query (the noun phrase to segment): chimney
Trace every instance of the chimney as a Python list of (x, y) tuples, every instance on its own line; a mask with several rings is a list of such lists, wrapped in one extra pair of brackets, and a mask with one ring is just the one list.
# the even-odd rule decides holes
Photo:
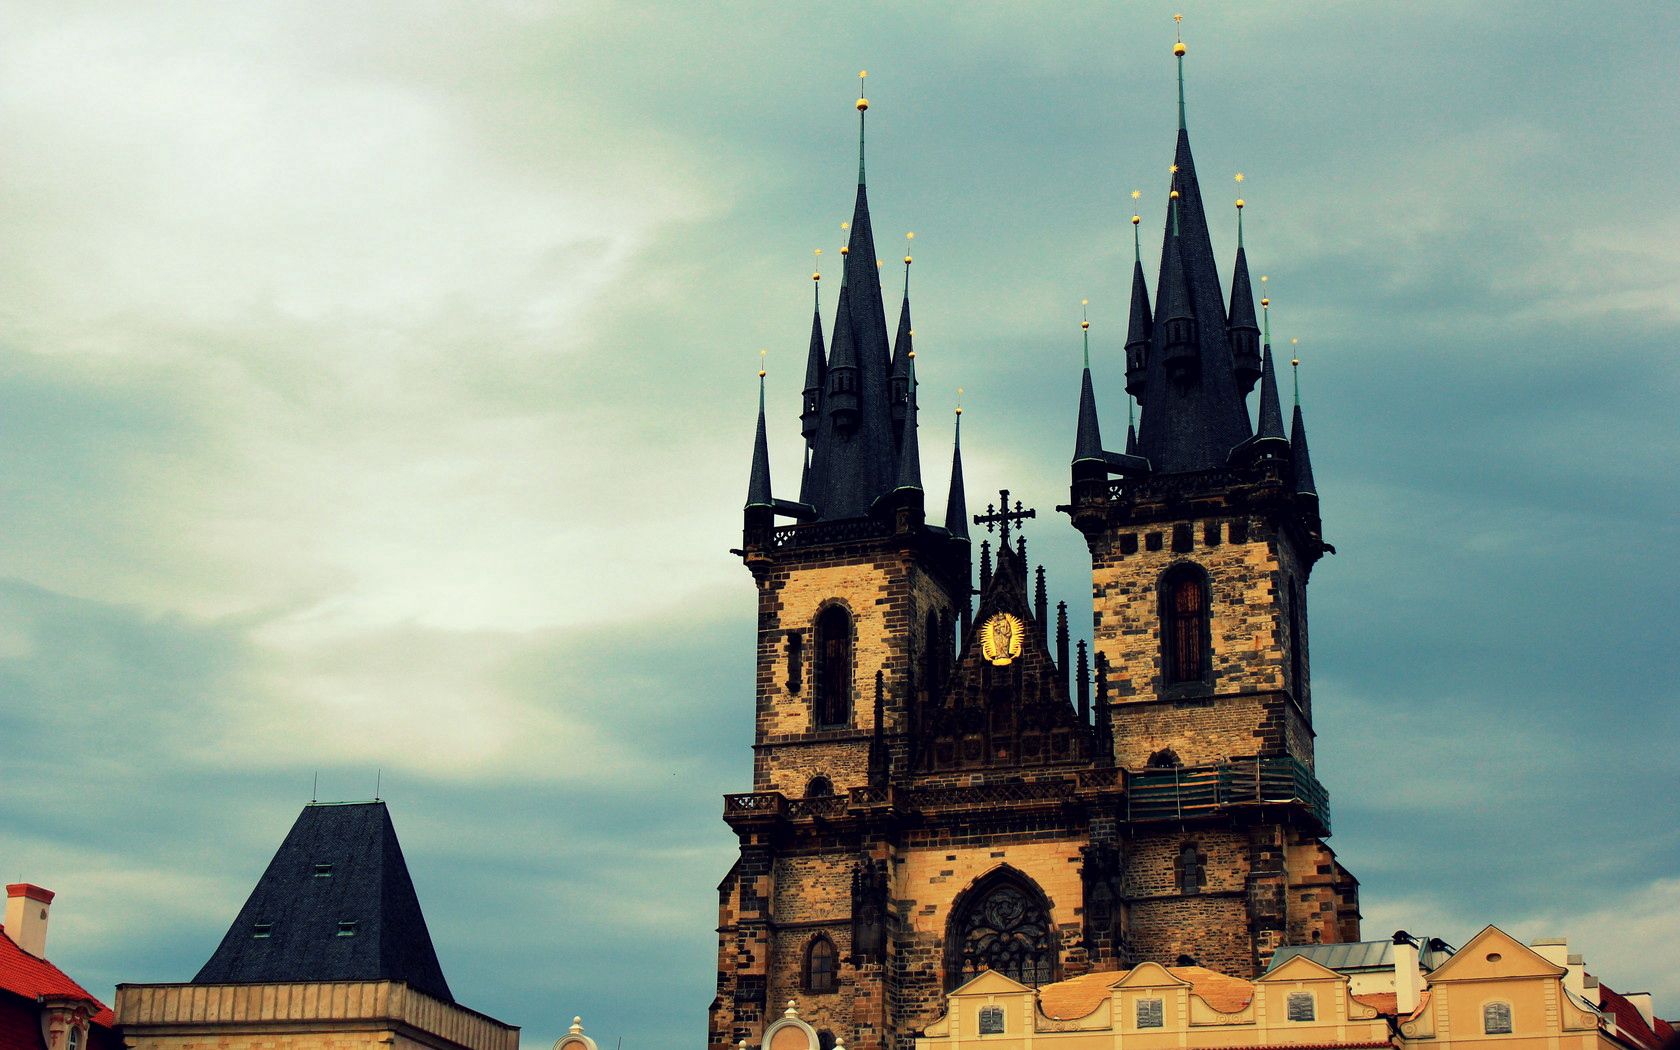
[(1623, 998), (1636, 1008), (1645, 1021), (1647, 1027), (1655, 1032), (1654, 1019), (1654, 1006), (1652, 993), (1646, 992), (1623, 993)]
[(1583, 955), (1578, 954), (1568, 954), (1566, 964), (1567, 970), (1564, 980), (1566, 990), (1579, 998), (1586, 999), (1584, 980), (1585, 975)]
[(1549, 963), (1560, 968), (1566, 968), (1568, 963), (1568, 950), (1566, 938), (1546, 938), (1532, 941), (1529, 946)]
[(1422, 981), (1417, 940), (1401, 929), (1394, 934), (1392, 951), (1397, 1014), (1401, 1017), (1408, 1016), (1416, 1010), (1419, 1004)]
[(50, 905), (55, 893), (32, 884), (18, 883), (7, 885), (7, 897), (4, 926), (6, 934), (25, 952), (38, 958), (45, 958), (44, 951)]

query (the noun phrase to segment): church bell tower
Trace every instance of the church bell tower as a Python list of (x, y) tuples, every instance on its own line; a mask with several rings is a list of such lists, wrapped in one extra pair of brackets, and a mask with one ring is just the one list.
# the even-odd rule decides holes
[(1087, 332), (1067, 517), (1086, 540), (1092, 560), (1092, 642), (1072, 642), (1066, 603), (1050, 608), (1045, 570), (1029, 562), (1026, 528), (1047, 525), (1006, 491), (981, 514), (968, 514), (958, 430), (943, 525), (928, 521), (922, 484), (908, 255), (897, 336), (889, 338), (864, 174), (860, 97), (859, 181), (832, 325), (825, 340), (820, 295), (814, 308), (799, 421), (805, 441), (798, 500), (776, 499), (771, 484), (763, 370), (740, 556), (753, 577), (758, 604), (752, 787), (723, 801), (740, 853), (719, 887), (717, 994), (708, 1013), (711, 1050), (775, 1041), (775, 1050), (911, 1050), (916, 1034), (943, 1014), (946, 994), (988, 970), (1034, 987), (1149, 960), (1255, 977), (1282, 944), (1358, 939), (1357, 884), (1328, 849), (1329, 801), (1315, 774), (1306, 596), (1309, 573), (1326, 552), (1300, 408), (1287, 433), (1268, 327), (1258, 323), (1240, 227), (1228, 301), (1222, 289), (1184, 123), (1181, 42), (1179, 129), (1152, 308), (1137, 232), (1124, 367), (1126, 390), (1143, 409), (1119, 453), (1104, 448)]

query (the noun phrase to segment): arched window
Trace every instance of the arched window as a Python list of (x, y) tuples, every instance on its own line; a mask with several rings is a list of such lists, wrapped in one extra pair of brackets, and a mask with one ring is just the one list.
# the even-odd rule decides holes
[(817, 617), (815, 626), (816, 652), (814, 716), (817, 725), (823, 727), (843, 726), (849, 723), (851, 715), (852, 662), (852, 620), (845, 607), (835, 604), (824, 607)]
[(946, 986), (948, 991), (986, 970), (994, 970), (1032, 987), (1057, 980), (1058, 952), (1055, 929), (1050, 920), (1048, 901), (1034, 883), (1010, 869), (1000, 869), (969, 888), (954, 905), (948, 930), (946, 961)]
[(810, 779), (806, 787), (804, 798), (824, 798), (833, 796), (834, 792), (832, 781), (826, 776), (820, 774)]
[(1210, 626), (1207, 576), (1199, 566), (1186, 563), (1169, 570), (1162, 578), (1160, 588), (1164, 684), (1169, 685), (1207, 681), (1211, 667), (1209, 646)]
[(1484, 1033), (1489, 1035), (1498, 1034), (1509, 1034), (1513, 1032), (1511, 1005), (1506, 1002), (1491, 1002), (1484, 1005), (1483, 1011)]
[(1149, 756), (1146, 764), (1149, 769), (1167, 769), (1180, 767), (1182, 763), (1179, 757), (1174, 750), (1167, 748), (1155, 752)]
[(814, 994), (830, 993), (836, 991), (838, 955), (833, 941), (825, 935), (819, 934), (808, 944), (804, 972), (804, 987), (806, 992)]

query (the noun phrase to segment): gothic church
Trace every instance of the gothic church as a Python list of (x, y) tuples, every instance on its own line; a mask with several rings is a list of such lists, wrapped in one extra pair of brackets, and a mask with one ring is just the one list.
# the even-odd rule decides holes
[(914, 348), (907, 289), (890, 343), (862, 163), (838, 301), (828, 339), (814, 311), (800, 420), (807, 447), (797, 502), (772, 496), (762, 386), (741, 550), (759, 596), (753, 790), (725, 797), (725, 820), (739, 839), (739, 858), (720, 885), (718, 981), (708, 1029), (712, 1050), (760, 1039), (790, 999), (806, 1022), (852, 1050), (906, 1050), (956, 986), (989, 968), (1034, 985), (1151, 960), (1258, 976), (1281, 945), (1358, 939), (1357, 883), (1330, 851), (1328, 798), (1315, 776), (1306, 597), (1310, 570), (1326, 551), (1300, 407), (1287, 430), (1268, 336), (1262, 335), (1240, 236), (1227, 300), (1222, 290), (1184, 122), (1181, 43), (1179, 122), (1169, 204), (1152, 301), (1140, 256), (1133, 267), (1125, 388), (1142, 410), (1120, 453), (1105, 449), (1088, 359), (1082, 376), (1066, 516), (1091, 551), (1093, 644), (1070, 651), (1066, 603), (1050, 614), (1043, 569), (1032, 571), (1019, 524), (1034, 513), (1009, 500), (969, 517), (958, 440), (942, 523), (930, 519), (920, 473)]

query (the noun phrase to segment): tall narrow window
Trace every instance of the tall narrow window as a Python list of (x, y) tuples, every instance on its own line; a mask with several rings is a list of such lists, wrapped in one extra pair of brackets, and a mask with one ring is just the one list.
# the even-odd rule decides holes
[(1184, 564), (1176, 567), (1163, 576), (1160, 587), (1163, 648), (1164, 682), (1168, 685), (1206, 681), (1209, 673), (1209, 622), (1207, 577), (1197, 565)]
[(834, 943), (825, 935), (819, 935), (810, 942), (807, 949), (805, 973), (805, 991), (815, 994), (829, 993), (836, 990), (837, 980), (837, 953)]
[(1199, 893), (1204, 883), (1204, 858), (1195, 843), (1187, 842), (1182, 845), (1176, 872), (1179, 892), (1186, 895)]
[(786, 669), (786, 686), (789, 693), (798, 694), (803, 688), (803, 637), (800, 631), (788, 631), (787, 636)]
[(814, 708), (816, 724), (823, 727), (846, 726), (851, 716), (852, 660), (852, 620), (846, 609), (838, 605), (829, 605), (820, 612), (816, 621), (816, 694)]

